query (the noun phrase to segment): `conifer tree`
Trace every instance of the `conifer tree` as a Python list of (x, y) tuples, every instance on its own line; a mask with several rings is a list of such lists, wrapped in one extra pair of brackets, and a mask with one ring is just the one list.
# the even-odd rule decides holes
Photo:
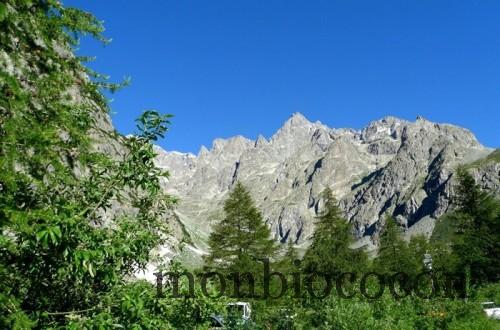
[(416, 235), (410, 238), (408, 245), (408, 249), (410, 257), (411, 268), (416, 274), (421, 272), (425, 270), (423, 261), (426, 254), (431, 254), (431, 258), (435, 258), (434, 247), (432, 246), (424, 235)]
[(298, 259), (298, 254), (294, 246), (294, 242), (291, 240), (289, 240), (287, 244), (285, 253), (283, 259), (290, 263), (292, 263), (296, 260)]
[(327, 188), (324, 193), (325, 203), (325, 210), (318, 219), (312, 240), (313, 240), (304, 257), (304, 269), (308, 272), (319, 272), (335, 276), (345, 271), (358, 272), (365, 266), (367, 258), (366, 253), (362, 250), (354, 250), (349, 247), (353, 242), (353, 237), (351, 231), (351, 224), (343, 217), (331, 190)]
[(478, 283), (484, 281), (495, 282), (499, 280), (500, 268), (500, 262), (498, 258), (500, 254), (500, 202), (491, 195), (481, 190), (472, 177), (465, 169), (460, 168), (457, 173), (459, 183), (456, 191), (456, 195), (454, 199), (457, 209), (450, 217), (449, 221), (453, 221), (457, 232), (454, 237), (452, 247), (459, 264), (458, 269), (470, 268), (472, 283)]
[(386, 273), (392, 273), (403, 272), (407, 274), (415, 272), (412, 255), (411, 255), (407, 244), (401, 237), (401, 231), (393, 217), (387, 216), (385, 220), (385, 225), (380, 235), (379, 248), (378, 256), (375, 262), (375, 267), (379, 272)]
[(224, 206), (225, 218), (215, 226), (213, 231), (210, 236), (209, 241), (210, 252), (206, 259), (208, 267), (224, 272), (251, 272), (255, 271), (257, 267), (261, 267), (263, 258), (272, 258), (276, 250), (276, 245), (270, 234), (270, 230), (264, 222), (260, 211), (256, 208), (249, 192), (240, 182), (238, 182), (225, 202)]
[(299, 257), (295, 247), (294, 246), (294, 242), (290, 239), (283, 248), (284, 253), (283, 254), (278, 264), (278, 268), (282, 273), (286, 274), (295, 271), (295, 266), (294, 262), (299, 259)]

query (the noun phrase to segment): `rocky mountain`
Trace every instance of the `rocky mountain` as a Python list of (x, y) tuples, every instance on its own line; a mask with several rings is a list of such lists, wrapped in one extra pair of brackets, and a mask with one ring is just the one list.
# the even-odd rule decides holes
[(249, 188), (276, 240), (283, 242), (290, 240), (299, 245), (306, 244), (314, 229), (314, 219), (322, 207), (321, 192), (327, 187), (332, 188), (348, 220), (354, 224), (355, 234), (359, 239), (358, 244), (372, 246), (386, 214), (394, 215), (409, 237), (417, 233), (431, 234), (436, 219), (450, 208), (450, 193), (453, 188), (453, 172), (459, 164), (469, 164), (477, 180), (486, 188), (498, 193), (500, 168), (497, 152), (480, 144), (471, 132), (466, 129), (447, 124), (438, 124), (419, 117), (414, 122), (388, 117), (373, 122), (360, 131), (349, 129), (332, 129), (319, 122), (312, 123), (299, 113), (294, 113), (269, 140), (260, 135), (255, 141), (239, 136), (227, 139), (216, 139), (210, 150), (202, 146), (198, 155), (165, 151), (157, 146), (157, 165), (170, 170), (171, 176), (164, 184), (166, 191), (181, 198), (176, 213), (195, 244), (203, 250), (212, 225), (223, 217), (222, 206), (224, 199), (236, 181), (240, 181)]

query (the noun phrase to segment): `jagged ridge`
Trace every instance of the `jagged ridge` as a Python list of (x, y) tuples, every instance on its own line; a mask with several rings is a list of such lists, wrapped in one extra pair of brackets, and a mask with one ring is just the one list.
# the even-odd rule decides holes
[[(225, 139), (216, 139), (210, 150), (202, 146), (198, 155), (167, 152), (158, 147), (157, 165), (170, 169), (171, 179), (163, 184), (166, 190), (182, 199), (176, 211), (189, 232), (193, 232), (199, 238), (198, 245), (202, 246), (213, 223), (221, 218), (222, 201), (237, 179), (249, 187), (276, 239), (283, 242), (291, 240), (298, 244), (306, 243), (314, 229), (313, 221), (323, 205), (320, 194), (327, 186), (332, 188), (348, 218), (354, 225), (357, 236), (364, 242), (371, 243), (364, 236), (375, 237), (379, 229), (379, 221), (387, 214), (394, 215), (410, 235), (417, 233), (430, 234), (434, 225), (434, 220), (449, 208), (452, 174), (457, 165), (472, 162), (485, 157), (494, 150), (481, 145), (469, 130), (447, 124), (437, 124), (418, 117), (415, 123), (389, 116), (372, 122), (365, 128), (359, 131), (351, 129), (332, 129), (319, 122), (312, 123), (299, 113), (294, 113), (268, 141), (261, 135), (254, 141), (241, 136)], [(488, 170), (488, 189), (498, 189), (498, 163)]]

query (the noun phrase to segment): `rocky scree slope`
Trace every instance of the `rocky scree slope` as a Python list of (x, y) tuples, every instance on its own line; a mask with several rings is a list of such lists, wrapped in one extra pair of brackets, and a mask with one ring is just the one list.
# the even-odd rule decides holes
[(459, 164), (468, 164), (477, 181), (486, 189), (498, 193), (500, 165), (497, 157), (492, 157), (494, 150), (481, 145), (469, 130), (451, 125), (434, 123), (419, 117), (413, 123), (390, 116), (373, 122), (360, 131), (349, 129), (332, 129), (318, 122), (312, 123), (299, 113), (294, 113), (269, 140), (261, 136), (254, 141), (241, 136), (215, 140), (210, 150), (202, 146), (198, 154), (167, 152), (157, 146), (157, 165), (168, 169), (172, 175), (163, 183), (166, 191), (181, 198), (176, 213), (195, 244), (202, 250), (206, 249), (205, 243), (213, 224), (223, 217), (222, 208), (224, 200), (236, 181), (240, 181), (249, 188), (276, 240), (283, 242), (289, 241), (306, 246), (314, 228), (314, 219), (322, 209), (321, 192), (327, 187), (332, 188), (348, 220), (353, 223), (358, 244), (374, 248), (385, 215), (393, 215), (404, 229), (407, 237), (420, 233), (430, 235), (436, 219), (449, 209), (453, 182), (453, 172)]

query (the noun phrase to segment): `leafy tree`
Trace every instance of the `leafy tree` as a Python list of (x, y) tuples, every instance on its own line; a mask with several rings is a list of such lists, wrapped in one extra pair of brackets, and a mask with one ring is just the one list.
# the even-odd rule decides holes
[(225, 217), (219, 223), (215, 225), (209, 239), (210, 252), (206, 259), (207, 266), (223, 272), (252, 272), (262, 267), (261, 259), (265, 258), (272, 258), (277, 249), (274, 241), (271, 237), (269, 229), (263, 220), (260, 211), (256, 208), (249, 192), (239, 181), (233, 189), (225, 202), (224, 207)]
[[(145, 266), (150, 259), (150, 251), (162, 242), (167, 232), (166, 215), (174, 200), (162, 192), (159, 181), (166, 173), (155, 167), (153, 161), (155, 154), (151, 142), (166, 131), (169, 116), (152, 111), (144, 113), (139, 122), (137, 135), (127, 138), (99, 126), (109, 109), (102, 89), (115, 90), (120, 86), (107, 83), (101, 76), (88, 70), (82, 63), (84, 59), (74, 56), (72, 47), (77, 45), (79, 36), (89, 34), (101, 40), (102, 25), (92, 15), (73, 8), (65, 8), (57, 1), (20, 1), (8, 0), (0, 3), (0, 144), (0, 285), (0, 328), (44, 328), (64, 326), (71, 319), (106, 314), (112, 318), (111, 306), (117, 302), (109, 297), (127, 286), (126, 279)], [(109, 212), (111, 205), (118, 202), (131, 205), (134, 211), (126, 215)], [(98, 145), (108, 143), (122, 146), (113, 154), (100, 151)]]
[(366, 253), (362, 250), (356, 250), (349, 248), (354, 240), (351, 228), (351, 224), (343, 217), (331, 190), (327, 188), (324, 193), (325, 209), (318, 219), (313, 237), (312, 238), (312, 243), (306, 252), (303, 260), (304, 268), (307, 272), (318, 272), (328, 274), (335, 276), (343, 272), (360, 272), (365, 268), (367, 259)]

